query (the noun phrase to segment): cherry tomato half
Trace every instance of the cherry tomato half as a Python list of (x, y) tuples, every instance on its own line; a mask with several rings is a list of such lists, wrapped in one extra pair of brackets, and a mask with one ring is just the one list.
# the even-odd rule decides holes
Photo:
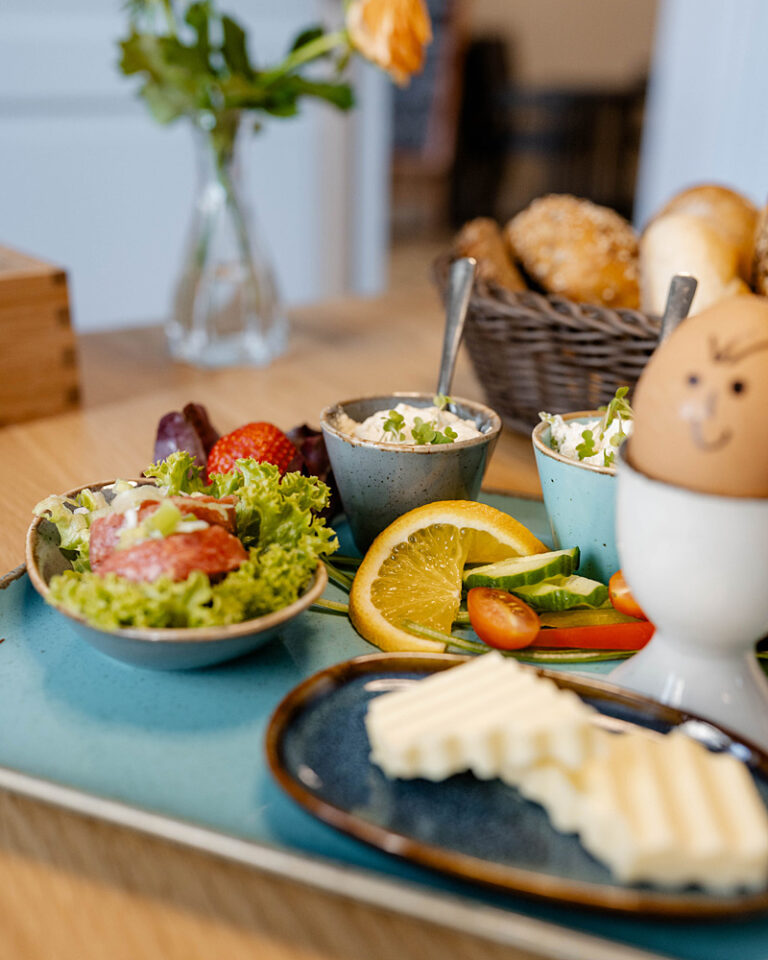
[(540, 621), (536, 612), (521, 600), (509, 592), (500, 589), (484, 587), (477, 587), (469, 590), (467, 596), (467, 606), (471, 624), (480, 639), (490, 646), (499, 649), (519, 649), (530, 645), (540, 630)]
[(610, 578), (609, 585), (609, 596), (614, 609), (629, 616), (635, 617), (640, 619), (647, 620), (648, 618), (632, 595), (621, 570), (619, 570)]

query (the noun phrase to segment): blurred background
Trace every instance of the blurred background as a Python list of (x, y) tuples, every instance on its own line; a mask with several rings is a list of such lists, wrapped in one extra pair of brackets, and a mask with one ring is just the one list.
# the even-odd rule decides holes
[[(353, 69), (359, 107), (348, 116), (312, 103), (297, 120), (269, 122), (248, 147), (245, 170), (248, 188), (288, 306), (347, 293), (374, 294), (393, 284), (424, 282), (432, 259), (462, 222), (482, 214), (504, 221), (542, 192), (570, 192), (613, 207), (639, 225), (677, 188), (696, 181), (725, 182), (763, 204), (768, 131), (761, 119), (768, 80), (762, 40), (768, 30), (768, 3), (752, 0), (428, 0), (435, 33), (424, 72), (398, 90), (380, 72), (357, 61)], [(162, 129), (149, 118), (130, 81), (118, 74), (116, 43), (126, 24), (119, 0), (4, 0), (0, 20), (0, 243), (59, 264), (68, 271), (73, 322), (79, 332), (160, 322), (167, 313), (195, 193), (194, 155), (184, 123)], [(229, 1), (220, 5), (247, 24), (255, 58), (277, 58), (296, 31), (312, 21), (339, 22), (342, 6), (335, 0)]]

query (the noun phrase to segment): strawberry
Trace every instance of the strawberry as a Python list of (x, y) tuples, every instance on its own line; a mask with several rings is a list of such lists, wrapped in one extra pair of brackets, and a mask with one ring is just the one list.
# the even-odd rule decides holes
[(275, 464), (283, 475), (298, 455), (297, 449), (284, 433), (272, 424), (264, 422), (253, 422), (245, 425), (223, 436), (215, 443), (210, 452), (207, 463), (207, 473), (227, 473), (236, 469), (235, 460), (243, 458), (250, 458)]

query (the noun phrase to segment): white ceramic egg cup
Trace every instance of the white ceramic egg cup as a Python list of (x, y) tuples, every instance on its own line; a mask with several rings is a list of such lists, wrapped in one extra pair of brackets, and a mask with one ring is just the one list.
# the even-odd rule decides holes
[(636, 599), (657, 630), (646, 647), (611, 673), (611, 681), (666, 703), (708, 717), (768, 750), (768, 682), (754, 654), (754, 643), (768, 632), (768, 499), (733, 498), (690, 491), (648, 478), (628, 465), (624, 448), (619, 455), (617, 501), (617, 543), (623, 573)]

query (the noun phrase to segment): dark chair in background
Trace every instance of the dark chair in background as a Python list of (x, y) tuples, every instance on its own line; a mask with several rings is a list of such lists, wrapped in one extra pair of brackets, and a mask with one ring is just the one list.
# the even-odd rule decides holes
[(414, 78), (410, 86), (395, 93), (393, 224), (395, 236), (436, 236), (476, 216), (493, 216), (503, 222), (538, 196), (551, 192), (571, 193), (611, 207), (631, 218), (646, 87), (645, 78), (625, 89), (524, 89), (515, 83), (514, 49), (496, 38), (468, 40), (463, 30), (458, 0), (430, 2), (435, 38), (422, 74)]

